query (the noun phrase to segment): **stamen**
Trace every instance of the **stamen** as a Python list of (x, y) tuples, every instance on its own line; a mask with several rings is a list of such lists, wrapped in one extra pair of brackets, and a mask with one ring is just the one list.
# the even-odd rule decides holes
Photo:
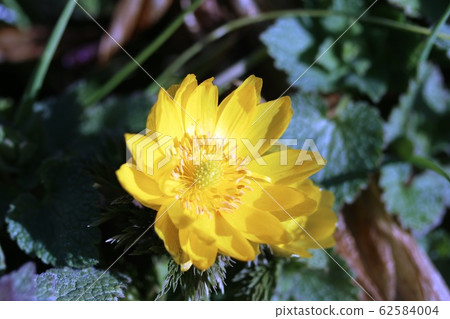
[[(243, 163), (243, 159), (238, 159), (234, 162), (236, 165), (230, 164), (230, 159), (234, 154), (230, 156), (227, 154), (230, 148), (228, 144), (220, 141), (221, 145), (202, 145), (200, 152), (193, 153), (193, 144), (194, 138), (186, 133), (185, 136), (174, 143), (173, 153), (178, 162), (178, 164), (171, 174), (172, 178), (179, 183), (175, 188), (179, 191), (176, 197), (182, 202), (184, 209), (198, 215), (208, 214), (211, 219), (213, 214), (228, 213), (232, 213), (241, 206), (241, 197), (244, 196), (247, 190), (251, 190), (249, 178), (250, 174)], [(209, 138), (214, 141), (210, 135), (195, 136), (196, 139), (202, 139)], [(212, 154), (217, 155), (222, 155), (220, 160), (213, 158)], [(217, 154), (218, 151), (223, 152), (223, 154)]]

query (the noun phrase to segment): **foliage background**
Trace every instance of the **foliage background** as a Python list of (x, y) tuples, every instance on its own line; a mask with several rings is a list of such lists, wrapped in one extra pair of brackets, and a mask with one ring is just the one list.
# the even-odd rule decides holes
[[(450, 142), (450, 26), (448, 1), (404, 0), (377, 1), (362, 19), (345, 31), (372, 2), (363, 0), (305, 1), (193, 1), (79, 1), (86, 13), (71, 1), (3, 0), (0, 7), (0, 300), (173, 300), (196, 299), (229, 300), (356, 300), (369, 298), (336, 263), (342, 265), (374, 299), (449, 299), (450, 219), (446, 213), (450, 204), (449, 168)], [(170, 259), (152, 228), (139, 237), (154, 220), (155, 212), (138, 206), (121, 188), (113, 173), (125, 160), (124, 132), (140, 132), (159, 88), (93, 21), (89, 15), (100, 23), (164, 88), (179, 81), (188, 73), (195, 73), (200, 80), (215, 76), (223, 97), (250, 73), (264, 78), (263, 97), (269, 101), (283, 94), (291, 95), (295, 115), (284, 137), (301, 139), (312, 138), (329, 164), (313, 179), (335, 193), (339, 223), (336, 247), (325, 252), (315, 250), (313, 259), (288, 259), (275, 256), (266, 248), (255, 262), (244, 263), (220, 257), (212, 269), (202, 273), (193, 269), (183, 275)], [(344, 31), (342, 38), (323, 54)], [(126, 253), (109, 269), (122, 252)], [(411, 288), (407, 293), (401, 289), (406, 285)]]

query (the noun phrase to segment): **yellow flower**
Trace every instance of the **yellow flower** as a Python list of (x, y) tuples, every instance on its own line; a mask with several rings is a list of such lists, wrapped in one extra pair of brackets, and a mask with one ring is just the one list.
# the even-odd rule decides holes
[(210, 78), (199, 85), (194, 75), (188, 75), (181, 84), (160, 91), (158, 98), (148, 117), (146, 134), (127, 134), (126, 139), (132, 158), (116, 172), (118, 179), (125, 190), (143, 205), (158, 211), (154, 225), (156, 232), (163, 241), (167, 250), (184, 271), (192, 265), (202, 270), (208, 269), (215, 261), (217, 254), (227, 255), (242, 261), (254, 260), (259, 251), (259, 244), (269, 244), (275, 252), (310, 257), (308, 249), (333, 246), (336, 217), (332, 209), (333, 195), (318, 188), (307, 178), (323, 167), (315, 159), (318, 154), (274, 145), (288, 126), (293, 113), (289, 97), (283, 97), (277, 100), (260, 104), (262, 80), (254, 76), (248, 78), (218, 105), (218, 90)]

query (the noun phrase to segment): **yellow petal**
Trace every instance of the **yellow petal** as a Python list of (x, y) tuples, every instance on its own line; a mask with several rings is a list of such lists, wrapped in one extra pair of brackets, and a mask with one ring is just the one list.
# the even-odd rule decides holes
[(169, 97), (175, 98), (175, 95), (180, 86), (179, 84), (175, 84), (175, 85), (170, 86), (168, 90), (167, 88), (167, 93), (171, 96)]
[(233, 92), (231, 98), (224, 100), (219, 106), (215, 135), (217, 137), (224, 138), (237, 139), (241, 138), (243, 133), (251, 123), (256, 112), (257, 96), (255, 87), (252, 83), (243, 85)]
[[(325, 160), (320, 155), (320, 154), (309, 151), (292, 149), (289, 148), (282, 152), (276, 152), (265, 155), (262, 158), (267, 165), (260, 165), (254, 160), (247, 165), (248, 169), (262, 175), (269, 177), (272, 183), (278, 183), (287, 185), (302, 181), (317, 172), (325, 166)], [(321, 158), (323, 162), (319, 162)]]
[(217, 247), (212, 244), (208, 244), (202, 241), (195, 233), (188, 230), (182, 229), (179, 233), (180, 244), (184, 252), (189, 256), (190, 260), (194, 266), (201, 270), (205, 270), (212, 266), (216, 258), (217, 254)]
[(190, 95), (187, 101), (186, 110), (186, 114), (184, 118), (185, 127), (186, 131), (192, 134), (197, 131), (201, 135), (206, 135), (213, 136), (215, 126), (218, 107), (218, 88), (212, 83), (213, 77), (199, 84)]
[(224, 99), (220, 105), (221, 108), (224, 108), (230, 101), (233, 96), (241, 90), (247, 86), (253, 86), (255, 90), (256, 98), (256, 103), (259, 103), (261, 99), (261, 91), (263, 83), (262, 79), (254, 76), (255, 75), (251, 75), (237, 88), (232, 92)]
[[(175, 95), (175, 99), (176, 103), (184, 109), (184, 111), (186, 110), (186, 106), (189, 98), (193, 91), (194, 91), (198, 84), (195, 75), (191, 74), (188, 74), (178, 88)], [(186, 115), (186, 112), (183, 112), (183, 119)]]
[(155, 221), (155, 230), (159, 237), (163, 240), (165, 247), (177, 263), (180, 264), (187, 262), (188, 258), (183, 252), (180, 245), (178, 236), (179, 232), (178, 230), (172, 222), (166, 212), (166, 207), (161, 207), (157, 214)]
[(134, 134), (126, 133), (125, 137), (127, 148), (131, 153), (132, 159), (127, 159), (128, 163), (133, 165), (137, 170), (157, 179), (165, 172), (169, 169), (170, 155), (170, 150), (173, 146), (173, 141), (170, 137), (162, 135), (156, 132), (148, 131), (145, 135), (141, 134)]
[(284, 209), (288, 209), (301, 203), (305, 200), (305, 195), (294, 188), (283, 185), (274, 185), (267, 183), (259, 182), (257, 183), (253, 181), (250, 184), (252, 191), (246, 193), (242, 198), (242, 202), (258, 209), (269, 211), (276, 211)]
[(179, 200), (177, 200), (173, 199), (173, 200), (169, 205), (167, 209), (167, 213), (175, 226), (179, 229), (183, 229), (187, 227), (192, 224), (195, 220), (195, 216), (193, 212), (185, 209)]
[(336, 214), (332, 211), (332, 205), (334, 201), (334, 197), (332, 193), (327, 191), (322, 191), (322, 199), (319, 208), (315, 214), (308, 216), (306, 224), (305, 229), (314, 239), (318, 241), (327, 238), (333, 234), (335, 230), (337, 222), (337, 218)]
[(333, 194), (324, 190), (321, 195), (320, 205), (317, 212), (307, 217), (302, 216), (293, 220), (287, 220), (282, 223), (286, 230), (295, 238), (292, 242), (285, 244), (271, 246), (276, 253), (285, 255), (296, 254), (302, 257), (309, 257), (311, 256), (307, 249), (319, 249), (332, 247), (335, 243), (333, 236), (336, 227), (337, 219), (336, 215), (332, 210), (334, 199)]
[(202, 214), (197, 216), (195, 222), (191, 226), (192, 231), (196, 233), (199, 238), (203, 241), (208, 244), (214, 243), (216, 239), (215, 232), (215, 218), (216, 220), (215, 213), (210, 215), (208, 214)]
[(254, 246), (239, 232), (235, 229), (222, 217), (218, 216), (216, 219), (216, 233), (217, 237), (215, 245), (217, 246), (220, 252), (224, 254), (243, 261), (249, 261), (255, 259), (256, 253)]
[(157, 101), (152, 108), (147, 120), (146, 126), (149, 130), (161, 133), (168, 136), (179, 139), (184, 135), (185, 131), (183, 118), (185, 114), (185, 106), (190, 94), (197, 84), (195, 76), (189, 74), (182, 83), (181, 85), (173, 86), (167, 90), (161, 89), (159, 92)]
[(233, 227), (239, 231), (243, 232), (246, 238), (256, 243), (277, 244), (289, 242), (291, 238), (282, 226), (279, 220), (266, 211), (256, 209), (246, 205), (242, 205), (239, 209), (231, 213), (226, 213), (222, 214), (223, 218)]
[[(278, 138), (280, 138), (286, 129), (292, 117), (293, 111), (291, 107), (291, 102), (289, 97), (282, 97), (276, 100), (264, 103), (257, 106), (257, 111), (254, 119), (250, 126), (243, 132), (242, 138), (248, 139), (252, 146), (256, 146), (259, 140), (264, 139), (265, 141), (258, 149), (258, 153), (262, 155), (270, 148), (271, 144), (275, 143)], [(252, 154), (245, 154), (246, 148), (243, 146), (243, 152), (239, 152), (240, 157), (245, 157)]]
[(143, 173), (136, 170), (135, 168), (129, 167), (129, 164), (124, 164), (116, 171), (116, 175), (122, 187), (140, 203), (145, 206), (153, 209), (157, 208), (162, 205), (165, 199), (164, 194), (160, 190), (157, 183), (151, 178), (147, 175)]
[(301, 217), (283, 222), (285, 229), (290, 232), (295, 239), (290, 243), (285, 245), (281, 245), (280, 248), (290, 250), (294, 253), (299, 254), (299, 250), (312, 248), (311, 249), (327, 248), (334, 245), (333, 234), (336, 228), (337, 218), (336, 214), (332, 211), (333, 197), (332, 193), (324, 191), (322, 197), (320, 205), (317, 212), (307, 217)]
[(300, 203), (292, 207), (279, 210), (275, 210), (270, 212), (275, 216), (281, 221), (288, 220), (292, 218), (296, 218), (300, 216), (307, 216), (312, 214), (316, 212), (320, 202), (321, 196), (321, 192), (319, 187), (315, 186), (311, 180), (308, 179), (298, 183), (291, 185), (291, 186), (304, 195), (304, 200)]
[(157, 101), (153, 107), (148, 117), (146, 127), (153, 132), (157, 132), (171, 137), (180, 139), (184, 134), (184, 129), (182, 119), (182, 110), (172, 99), (166, 92), (161, 90), (159, 93)]
[(307, 179), (295, 183), (291, 185), (290, 186), (304, 193), (318, 204), (321, 202), (322, 194), (323, 193), (318, 186), (315, 185), (312, 180), (308, 179)]

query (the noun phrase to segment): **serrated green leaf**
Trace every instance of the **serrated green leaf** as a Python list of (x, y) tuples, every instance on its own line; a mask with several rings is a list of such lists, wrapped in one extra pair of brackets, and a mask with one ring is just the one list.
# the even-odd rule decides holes
[(1, 277), (0, 280), (0, 301), (32, 301), (36, 300), (36, 287), (35, 278), (36, 268), (34, 264), (30, 262), (25, 264), (19, 269)]
[(62, 94), (55, 97), (51, 97), (42, 101), (36, 102), (33, 106), (33, 119), (41, 122), (43, 132), (45, 136), (44, 140), (38, 141), (44, 145), (48, 153), (53, 153), (55, 149), (68, 149), (76, 140), (78, 127), (82, 110), (80, 100), (89, 89), (85, 82), (78, 82), (68, 87)]
[(273, 258), (269, 261), (259, 256), (258, 260), (244, 268), (233, 277), (232, 281), (237, 284), (238, 292), (237, 290), (236, 297), (240, 300), (263, 301), (267, 301), (271, 299), (277, 284), (277, 281), (281, 271), (281, 264), (279, 260)]
[(186, 272), (182, 272), (179, 265), (174, 262), (171, 258), (168, 264), (168, 273), (165, 279), (160, 293), (158, 294), (157, 299), (161, 298), (165, 295), (171, 292), (180, 291), (183, 298), (187, 300), (208, 300), (213, 292), (217, 292), (219, 290), (224, 294), (225, 281), (227, 269), (231, 265), (230, 257), (219, 255), (214, 264), (208, 269), (204, 271), (199, 270), (193, 266)]
[(307, 266), (310, 269), (315, 269), (328, 270), (330, 258), (323, 250), (310, 250), (310, 252), (312, 256), (311, 258), (307, 258), (302, 260)]
[[(320, 267), (312, 267), (300, 260), (296, 259), (289, 260), (284, 266), (279, 277), (277, 286), (272, 300), (281, 300), (285, 301), (289, 300), (304, 301), (322, 301), (327, 300), (340, 301), (348, 301), (357, 300), (358, 289), (354, 286), (350, 277), (337, 265), (327, 256), (327, 259), (322, 263)], [(333, 257), (345, 268), (345, 262), (336, 255)]]
[(41, 203), (32, 194), (25, 194), (18, 197), (11, 206), (6, 219), (10, 236), (14, 239), (22, 250), (29, 254), (38, 256), (45, 263), (57, 266), (86, 267), (97, 264), (98, 255), (97, 244), (100, 238), (98, 228), (89, 227), (96, 217), (96, 211), (97, 195), (92, 186), (93, 182), (89, 175), (79, 167), (67, 161), (50, 160), (44, 164), (41, 173), (41, 180), (46, 192), (46, 196)]
[(351, 203), (360, 190), (367, 184), (368, 173), (378, 167), (381, 157), (383, 140), (382, 133), (382, 121), (377, 110), (363, 103), (344, 103), (338, 110), (333, 118), (327, 117), (326, 107), (318, 97), (299, 94), (292, 97), (292, 104), (294, 111), (293, 118), (283, 137), (288, 138), (296, 138), (298, 142), (297, 148), (301, 148), (303, 143), (306, 139), (312, 139), (321, 155), (328, 161), (323, 169), (313, 176), (314, 180), (333, 192), (336, 198), (335, 206), (337, 210), (344, 202)]
[[(358, 16), (364, 11), (365, 7), (364, 1), (360, 0), (334, 0), (329, 8), (329, 10), (336, 12), (343, 12), (354, 15), (354, 16)], [(354, 18), (349, 17), (335, 16), (329, 16), (321, 20), (324, 29), (331, 33), (340, 34), (348, 28), (348, 26), (354, 22)], [(355, 32), (354, 28), (352, 31)]]
[(103, 132), (107, 129), (136, 132), (140, 131), (145, 124), (148, 113), (155, 101), (154, 97), (146, 93), (139, 93), (124, 97), (112, 97), (103, 102), (90, 107), (83, 111), (80, 129), (81, 133), (87, 135), (99, 133)]
[(372, 76), (366, 75), (368, 76), (360, 76), (356, 74), (351, 74), (344, 79), (346, 83), (349, 87), (353, 87), (370, 97), (371, 100), (375, 102), (379, 102), (384, 95), (386, 94), (387, 90), (387, 83), (383, 80), (379, 78)]
[[(407, 64), (415, 59), (415, 48), (421, 44), (421, 38), (416, 35), (387, 29), (374, 28), (364, 24), (357, 23), (350, 28), (343, 38), (336, 42), (337, 37), (341, 35), (343, 30), (349, 27), (354, 19), (337, 15), (318, 19), (319, 23), (311, 23), (305, 18), (299, 19), (291, 18), (278, 20), (261, 35), (261, 39), (267, 48), (269, 54), (274, 60), (275, 67), (287, 73), (287, 81), (304, 92), (332, 93), (338, 91), (353, 94), (357, 91), (369, 97), (374, 103), (378, 103), (387, 92), (403, 91), (407, 83), (409, 74), (413, 68)], [(360, 15), (364, 9), (364, 1), (339, 0), (331, 2), (330, 11), (337, 11), (356, 16)], [(388, 42), (396, 42), (402, 50), (389, 50), (381, 52), (375, 49), (383, 46)], [(308, 2), (308, 9), (324, 10), (324, 2)]]
[(450, 92), (445, 88), (443, 75), (441, 73), (438, 68), (434, 67), (430, 71), (428, 77), (424, 83), (423, 86), (422, 92), (424, 100), (431, 109), (438, 114), (442, 114), (450, 111)]
[(386, 209), (389, 213), (398, 215), (403, 227), (410, 229), (418, 233), (428, 232), (432, 227), (436, 226), (440, 222), (445, 211), (445, 194), (449, 192), (450, 184), (443, 177), (432, 171), (426, 171), (419, 175), (413, 175), (412, 165), (400, 163), (402, 164), (390, 164), (383, 167), (381, 171), (380, 184), (384, 192), (382, 198), (386, 205)]
[[(334, 41), (331, 37), (327, 37), (322, 43), (319, 47), (319, 48), (318, 52), (322, 52), (326, 51), (328, 48), (327, 54), (323, 55), (320, 59), (318, 59), (317, 64), (322, 66), (323, 67), (328, 71), (333, 71), (333, 74), (338, 73), (338, 68), (340, 67), (340, 63), (339, 59), (336, 55), (333, 48), (331, 47)], [(316, 58), (319, 58), (320, 54), (321, 53), (318, 53), (318, 57), (317, 55)]]
[(295, 86), (301, 87), (303, 91), (308, 92), (320, 90), (327, 91), (331, 90), (330, 81), (327, 77), (327, 73), (317, 68), (312, 68), (307, 71), (308, 76), (306, 82), (301, 78), (298, 82), (298, 77), (308, 69), (309, 65), (301, 60), (302, 54), (310, 47), (314, 44), (313, 36), (302, 26), (298, 19), (292, 18), (283, 18), (277, 20), (274, 24), (261, 34), (260, 38), (267, 48), (269, 55), (274, 59), (275, 65), (278, 69), (285, 71), (288, 76), (288, 81), (292, 83), (296, 81)]
[(77, 300), (84, 301), (100, 301), (117, 300), (124, 297), (125, 284), (109, 273), (104, 273), (104, 271), (91, 268), (77, 270), (66, 267), (59, 269), (51, 269), (40, 275), (36, 278), (37, 288), (37, 300), (44, 300), (71, 301)]
[(313, 44), (313, 39), (309, 32), (302, 26), (296, 18), (283, 18), (278, 20), (261, 35), (261, 41), (267, 46), (268, 52), (275, 60), (275, 65), (282, 70), (291, 71), (291, 66), (298, 63), (298, 57)]
[(385, 143), (389, 144), (401, 137), (409, 139), (413, 144), (413, 154), (431, 158), (435, 153), (444, 152), (450, 155), (450, 140), (445, 137), (450, 135), (450, 129), (448, 122), (450, 119), (450, 93), (444, 85), (442, 74), (438, 67), (426, 63), (420, 70), (419, 76), (417, 80), (411, 80), (407, 92), (401, 96), (399, 104), (391, 113), (389, 119), (384, 128), (385, 134)]

